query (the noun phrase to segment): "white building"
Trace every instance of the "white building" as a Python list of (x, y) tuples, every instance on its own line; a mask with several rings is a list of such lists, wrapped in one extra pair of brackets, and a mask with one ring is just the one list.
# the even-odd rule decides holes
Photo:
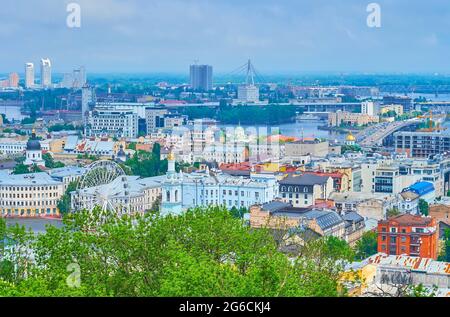
[(224, 144), (218, 143), (214, 143), (214, 144), (207, 146), (204, 148), (202, 157), (204, 161), (209, 162), (215, 162), (219, 165), (223, 163), (241, 163), (247, 160), (247, 150), (245, 145), (241, 145), (234, 143), (228, 143)]
[(63, 183), (64, 185), (64, 191), (67, 189), (68, 185), (72, 182), (78, 182), (86, 172), (86, 169), (82, 167), (70, 166), (66, 166), (68, 167), (57, 168), (49, 170), (47, 172), (52, 178)]
[(129, 138), (136, 138), (138, 134), (138, 114), (132, 109), (117, 109), (113, 106), (104, 105), (97, 105), (93, 110), (89, 112), (88, 123), (86, 129), (86, 134), (89, 136), (112, 136), (120, 138), (122, 137)]
[[(161, 183), (165, 177), (159, 177), (141, 178), (138, 176), (118, 176), (112, 183), (79, 190), (71, 193), (72, 197), (72, 211), (87, 209), (85, 210), (92, 210), (95, 206), (104, 205), (108, 208), (113, 208), (116, 210), (126, 207), (130, 214), (141, 214), (152, 209), (155, 203), (161, 196)], [(103, 198), (108, 201), (102, 201)]]
[(243, 207), (248, 208), (255, 204), (263, 204), (274, 200), (278, 195), (278, 183), (274, 175), (252, 174), (250, 178), (237, 177), (207, 170), (196, 172), (190, 174), (176, 173), (175, 168), (175, 157), (171, 153), (168, 158), (169, 162), (169, 166), (166, 178), (162, 185), (162, 201), (161, 210), (162, 214), (178, 214), (187, 209), (197, 207), (213, 205), (218, 206), (224, 206), (230, 209), (233, 207), (239, 208)]
[(50, 59), (46, 58), (48, 59), (41, 59), (41, 86), (44, 88), (50, 88), (52, 85), (52, 67)]
[(241, 103), (259, 103), (259, 89), (256, 85), (252, 84), (247, 84), (249, 85), (240, 85), (238, 88), (238, 99), (237, 101)]
[(0, 171), (0, 213), (2, 217), (34, 217), (55, 215), (59, 215), (59, 211), (57, 207), (58, 201), (64, 193), (64, 188), (63, 183), (54, 179), (46, 173), (39, 173), (16, 175), (12, 175), (5, 171)]
[(27, 142), (10, 138), (3, 138), (1, 139), (0, 140), (0, 154), (3, 155), (14, 155), (23, 154), (25, 151)]
[(33, 131), (32, 135), (30, 138), (27, 143), (26, 148), (25, 159), (24, 164), (26, 165), (30, 165), (45, 166), (45, 163), (42, 157), (42, 148), (40, 142), (36, 137), (34, 130)]
[(32, 63), (26, 63), (25, 66), (25, 87), (28, 88), (33, 88), (35, 84), (35, 75), (34, 64)]
[(376, 115), (375, 104), (373, 101), (366, 101), (361, 103), (361, 112), (362, 114), (366, 114), (372, 116)]

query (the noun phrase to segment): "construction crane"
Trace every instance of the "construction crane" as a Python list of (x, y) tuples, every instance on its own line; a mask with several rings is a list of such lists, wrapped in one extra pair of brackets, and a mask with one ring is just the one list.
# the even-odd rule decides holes
[(426, 115), (419, 115), (418, 118), (421, 119), (426, 119), (428, 124), (429, 125), (425, 128), (420, 130), (420, 131), (425, 132), (440, 132), (446, 129), (447, 128), (442, 127), (438, 121), (435, 125), (435, 123), (433, 120), (433, 113), (431, 109), (430, 109)]

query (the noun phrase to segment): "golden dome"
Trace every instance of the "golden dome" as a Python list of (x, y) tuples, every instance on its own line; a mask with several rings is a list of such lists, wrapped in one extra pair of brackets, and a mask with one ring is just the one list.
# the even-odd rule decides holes
[(356, 139), (350, 131), (346, 138), (346, 141), (351, 142), (355, 142), (356, 140)]
[(175, 156), (173, 152), (171, 151), (168, 155), (168, 160), (171, 161), (175, 160)]

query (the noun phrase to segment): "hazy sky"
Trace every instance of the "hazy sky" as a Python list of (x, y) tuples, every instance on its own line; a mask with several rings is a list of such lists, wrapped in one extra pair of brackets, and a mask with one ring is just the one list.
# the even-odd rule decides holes
[[(260, 72), (354, 71), (359, 72), (431, 72), (450, 73), (450, 0), (382, 0), (376, 1), (344, 0), (116, 0), (0, 0), (0, 72), (23, 71), (23, 64), (27, 61), (38, 62), (41, 57), (50, 57), (56, 72), (65, 72), (84, 64), (90, 72), (187, 72), (188, 65), (197, 59), (202, 63), (212, 64), (217, 72), (230, 72), (242, 64), (250, 57)], [(72, 1), (81, 5), (81, 29), (71, 29), (66, 26), (66, 5)], [(381, 28), (369, 28), (366, 23), (367, 16), (366, 7), (371, 1), (381, 4)]]

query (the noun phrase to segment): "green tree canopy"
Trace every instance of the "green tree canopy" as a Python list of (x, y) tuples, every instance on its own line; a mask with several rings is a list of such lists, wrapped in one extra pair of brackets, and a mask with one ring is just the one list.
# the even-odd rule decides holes
[[(191, 209), (182, 215), (163, 217), (156, 213), (149, 213), (142, 216), (105, 217), (99, 210), (69, 214), (64, 217), (65, 226), (61, 228), (48, 227), (46, 232), (36, 237), (19, 228), (3, 229), (3, 238), (11, 237), (17, 246), (5, 252), (15, 252), (15, 266), (6, 265), (0, 279), (0, 296), (245, 296), (340, 296), (346, 293), (339, 285), (344, 263), (352, 259), (353, 253), (345, 241), (330, 237), (316, 240), (305, 246), (300, 257), (292, 260), (278, 250), (272, 234), (266, 229), (251, 229), (225, 209), (220, 207)], [(71, 288), (67, 282), (68, 277), (72, 282), (73, 267), (79, 267), (79, 288)], [(16, 253), (23, 246), (24, 251), (33, 250), (35, 262), (26, 260), (29, 252)]]

